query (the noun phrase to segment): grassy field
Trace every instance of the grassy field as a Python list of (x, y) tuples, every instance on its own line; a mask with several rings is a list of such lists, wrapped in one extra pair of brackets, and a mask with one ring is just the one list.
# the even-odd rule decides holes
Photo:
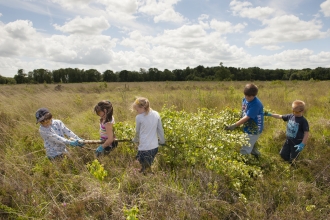
[[(0, 85), (0, 219), (146, 219), (277, 219), (330, 219), (330, 170), (329, 166), (330, 150), (330, 121), (328, 112), (330, 108), (330, 83), (326, 81), (275, 81), (271, 82), (254, 82), (259, 88), (258, 96), (266, 109), (273, 113), (286, 114), (291, 112), (291, 103), (297, 99), (305, 101), (307, 106), (305, 114), (310, 126), (310, 137), (308, 143), (293, 167), (280, 159), (279, 152), (285, 139), (285, 122), (271, 118), (265, 118), (265, 128), (259, 142), (262, 155), (260, 161), (249, 158), (245, 160), (245, 164), (261, 171), (262, 175), (245, 182), (243, 190), (238, 190), (228, 185), (228, 173), (215, 173), (197, 161), (194, 165), (174, 167), (166, 164), (161, 148), (153, 168), (156, 174), (144, 176), (137, 172), (138, 165), (133, 161), (137, 148), (129, 143), (122, 143), (108, 156), (99, 158), (99, 163), (95, 161), (94, 150), (98, 145), (89, 145), (84, 148), (68, 148), (71, 156), (59, 161), (51, 162), (45, 158), (42, 141), (35, 121), (34, 112), (41, 107), (47, 107), (52, 113), (54, 118), (60, 119), (72, 130), (84, 139), (98, 139), (98, 116), (93, 113), (93, 107), (100, 100), (110, 100), (113, 104), (116, 123), (134, 126), (135, 114), (130, 111), (130, 107), (136, 96), (144, 96), (150, 100), (151, 107), (161, 113), (164, 108), (175, 106), (177, 111), (182, 111), (186, 114), (195, 114), (200, 108), (214, 109), (217, 113), (229, 108), (240, 111), (244, 85), (248, 82), (159, 82), (137, 83), (98, 83), (62, 84), (59, 91), (53, 84), (29, 85)], [(91, 165), (104, 167), (104, 179), (99, 179), (88, 169)], [(119, 139), (127, 137), (120, 133)], [(239, 151), (239, 146), (234, 146), (234, 150)]]

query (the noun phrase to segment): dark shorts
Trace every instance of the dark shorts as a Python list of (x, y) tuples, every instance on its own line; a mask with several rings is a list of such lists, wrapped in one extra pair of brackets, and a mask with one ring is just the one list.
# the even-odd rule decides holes
[(139, 161), (142, 166), (142, 168), (150, 167), (152, 164), (156, 155), (158, 152), (158, 147), (156, 148), (151, 150), (143, 151), (138, 151), (137, 156), (136, 154), (136, 159)]
[(112, 150), (118, 146), (118, 141), (116, 140), (114, 140), (111, 144), (110, 146), (104, 148), (104, 154), (109, 154)]

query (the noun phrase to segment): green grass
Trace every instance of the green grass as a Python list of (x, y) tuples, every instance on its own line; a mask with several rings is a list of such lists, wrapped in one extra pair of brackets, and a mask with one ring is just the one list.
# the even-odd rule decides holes
[[(260, 169), (263, 176), (247, 178), (239, 177), (239, 181), (244, 181), (242, 189), (233, 188), (231, 173), (211, 170), (201, 163), (188, 163), (193, 156), (186, 151), (177, 156), (187, 153), (189, 158), (181, 164), (171, 165), (165, 161), (175, 158), (161, 148), (153, 167), (155, 175), (144, 176), (137, 172), (139, 165), (135, 163), (134, 158), (137, 148), (129, 143), (122, 143), (108, 156), (100, 158), (96, 167), (103, 166), (106, 174), (93, 174), (87, 166), (95, 161), (94, 150), (97, 146), (89, 145), (84, 148), (76, 148), (68, 147), (71, 156), (53, 163), (46, 159), (42, 141), (35, 123), (34, 112), (41, 107), (48, 107), (55, 118), (61, 119), (75, 133), (86, 139), (98, 139), (98, 116), (93, 113), (93, 107), (100, 100), (107, 99), (113, 103), (115, 120), (122, 130), (118, 129), (118, 138), (129, 138), (134, 126), (135, 114), (128, 109), (137, 96), (146, 96), (150, 101), (151, 107), (163, 114), (163, 106), (176, 106), (176, 111), (182, 111), (191, 118), (191, 114), (197, 114), (200, 108), (215, 109), (217, 113), (227, 109), (239, 110), (245, 82), (170, 82), (136, 83), (98, 83), (62, 84), (62, 91), (55, 91), (55, 85), (0, 85), (0, 219), (123, 219), (136, 217), (140, 219), (293, 219), (328, 219), (330, 215), (330, 167), (328, 159), (330, 155), (330, 121), (328, 112), (330, 108), (330, 97), (329, 82), (323, 81), (289, 82), (276, 81), (272, 82), (255, 82), (259, 88), (259, 97), (267, 110), (280, 114), (291, 113), (291, 102), (299, 98), (307, 103), (306, 117), (310, 126), (310, 137), (308, 143), (294, 166), (290, 166), (280, 158), (279, 152), (285, 139), (285, 122), (271, 118), (266, 118), (264, 131), (260, 138), (262, 158), (259, 162), (250, 157), (245, 160), (245, 167), (239, 165), (238, 171)], [(216, 135), (213, 127), (203, 126), (199, 132), (193, 124), (182, 122), (177, 118), (174, 122), (180, 128), (190, 125), (185, 138), (196, 140), (193, 134)], [(240, 162), (240, 155), (234, 156), (234, 152), (239, 152), (239, 146), (234, 145), (229, 157)], [(180, 150), (180, 145), (171, 146)], [(166, 121), (168, 127), (172, 122)], [(231, 163), (228, 168), (235, 167)], [(191, 144), (184, 149), (190, 149)], [(208, 155), (202, 155), (204, 160)], [(200, 155), (195, 156), (200, 159)]]

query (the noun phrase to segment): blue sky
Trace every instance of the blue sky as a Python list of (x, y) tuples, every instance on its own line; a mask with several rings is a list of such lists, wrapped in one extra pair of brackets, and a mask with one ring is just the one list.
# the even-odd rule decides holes
[(330, 67), (330, 0), (252, 0), (248, 1), (230, 0), (90, 0), (0, 0), (0, 76), (13, 77), (20, 68), (27, 72), (41, 68), (52, 70), (63, 68), (96, 69), (101, 72), (108, 70), (119, 71), (123, 70), (138, 71), (142, 68), (146, 69), (153, 68), (174, 70), (201, 65), (205, 67), (217, 66), (222, 62), (224, 66), (243, 67), (251, 67), (256, 66), (267, 69), (297, 69), (323, 67)]

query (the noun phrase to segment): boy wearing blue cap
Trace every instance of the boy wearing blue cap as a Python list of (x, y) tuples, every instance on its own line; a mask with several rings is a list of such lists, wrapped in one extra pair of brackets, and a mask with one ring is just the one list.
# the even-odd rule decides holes
[[(40, 123), (39, 132), (44, 141), (44, 146), (46, 150), (46, 154), (49, 159), (52, 160), (56, 158), (60, 158), (61, 157), (68, 152), (66, 148), (66, 143), (73, 147), (78, 146), (83, 146), (77, 141), (82, 139), (80, 138), (69, 129), (65, 125), (61, 120), (56, 119), (52, 119), (52, 115), (47, 108), (41, 108), (36, 111), (35, 115), (36, 119), (36, 124)], [(69, 139), (65, 138), (68, 137)]]

